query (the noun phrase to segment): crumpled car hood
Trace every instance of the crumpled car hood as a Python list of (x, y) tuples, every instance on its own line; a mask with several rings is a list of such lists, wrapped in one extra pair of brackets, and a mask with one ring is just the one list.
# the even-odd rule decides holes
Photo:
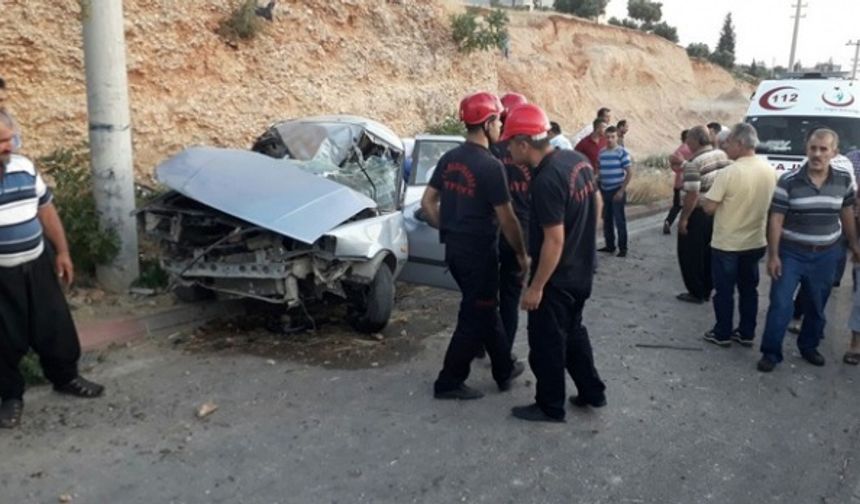
[(310, 245), (331, 230), (364, 210), (378, 207), (372, 199), (333, 181), (304, 172), (288, 159), (276, 159), (250, 151), (207, 147), (193, 147), (185, 150), (159, 165), (156, 170), (157, 179), (163, 184), (187, 197), (235, 217)]

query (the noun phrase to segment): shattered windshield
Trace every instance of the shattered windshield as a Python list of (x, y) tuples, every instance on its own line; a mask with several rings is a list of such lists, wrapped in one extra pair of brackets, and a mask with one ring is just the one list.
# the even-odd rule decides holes
[(403, 155), (401, 146), (393, 145), (383, 138), (387, 131), (379, 131), (379, 127), (351, 122), (324, 121), (318, 122), (304, 121), (288, 121), (274, 126), (256, 141), (252, 149), (272, 157), (295, 159), (298, 167), (304, 171), (323, 177), (348, 187), (373, 199), (382, 211), (395, 210), (399, 200), (400, 168)]
[(350, 188), (373, 199), (379, 206), (380, 210), (391, 210), (396, 209), (399, 166), (390, 159), (379, 156), (372, 156), (362, 163), (356, 161), (348, 162), (339, 167), (325, 161), (319, 160), (302, 161), (297, 163), (298, 167), (306, 172), (321, 176)]
[(860, 119), (855, 119), (842, 117), (808, 116), (750, 116), (745, 121), (754, 126), (758, 133), (760, 144), (756, 150), (758, 154), (776, 155), (805, 156), (805, 138), (810, 129), (823, 126), (828, 127), (836, 131), (840, 138), (839, 147), (840, 152), (846, 153), (860, 148)]

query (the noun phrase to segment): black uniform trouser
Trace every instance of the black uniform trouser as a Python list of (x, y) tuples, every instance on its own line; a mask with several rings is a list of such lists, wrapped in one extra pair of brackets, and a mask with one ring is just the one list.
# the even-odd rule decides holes
[(568, 289), (547, 285), (544, 290), (543, 298), (537, 310), (530, 312), (528, 317), (529, 359), (530, 366), (537, 380), (535, 401), (546, 414), (555, 418), (563, 418), (565, 414), (565, 369), (570, 374), (580, 396), (589, 400), (598, 400), (604, 397), (605, 386), (595, 368), (592, 349), (587, 329), (582, 322), (582, 313), (587, 296)]
[(77, 333), (63, 293), (57, 278), (53, 263), (54, 256), (46, 244), (46, 249), (39, 258), (19, 266), (8, 268), (0, 267), (0, 399), (22, 399), (25, 386), (24, 379), (19, 370), (20, 361), (31, 347), (39, 357), (41, 366), (46, 378), (55, 385), (66, 384), (77, 376), (77, 364), (81, 352)]
[(523, 274), (520, 270), (520, 266), (514, 251), (505, 238), (501, 237), (499, 243), (499, 295), (500, 301), (499, 306), (500, 314), (506, 337), (506, 341), (510, 350), (512, 351), (519, 321), (520, 303), (523, 286)]
[(477, 240), (473, 238), (465, 240), (449, 236), (446, 240), (446, 261), (453, 277), (461, 290), (462, 298), (459, 310), (457, 324), (446, 353), (443, 367), (434, 386), (436, 392), (445, 392), (459, 387), (469, 376), (471, 362), (483, 345), (491, 359), (492, 375), (498, 384), (510, 378), (512, 367), (510, 352), (498, 308), (499, 263), (498, 258), (498, 245), (496, 239)]
[(686, 236), (678, 232), (678, 259), (684, 283), (689, 293), (703, 300), (711, 295), (712, 288), (711, 263), (711, 241), (713, 230), (713, 217), (708, 215), (700, 208), (696, 208), (689, 217)]

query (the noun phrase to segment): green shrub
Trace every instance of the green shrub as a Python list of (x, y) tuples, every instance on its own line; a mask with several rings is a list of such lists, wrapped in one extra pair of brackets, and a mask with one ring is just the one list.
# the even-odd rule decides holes
[(27, 385), (39, 385), (47, 383), (38, 360), (38, 358), (31, 350), (20, 362), (19, 369), (22, 374)]
[(708, 45), (704, 43), (692, 43), (687, 46), (686, 50), (689, 56), (694, 57), (706, 59), (710, 57), (711, 53), (710, 49)]
[(427, 131), (428, 133), (436, 135), (453, 135), (466, 136), (466, 129), (464, 124), (454, 115), (449, 115), (439, 123), (428, 126)]
[(506, 13), (499, 9), (495, 9), (484, 19), (480, 18), (475, 12), (471, 10), (459, 15), (453, 15), (451, 19), (452, 37), (459, 51), (466, 53), (478, 50), (485, 51), (504, 48), (509, 36), (507, 29), (509, 19)]
[(240, 39), (250, 39), (256, 36), (262, 28), (261, 20), (256, 14), (257, 3), (256, 0), (240, 0), (241, 2), (229, 17), (225, 19), (220, 23), (219, 32), (222, 36), (231, 40)]
[(133, 286), (148, 289), (163, 289), (167, 287), (169, 282), (169, 274), (162, 268), (158, 259), (151, 258), (149, 259), (142, 259), (140, 263), (140, 273), (138, 278), (133, 282)]
[(38, 164), (42, 172), (50, 176), (54, 182), (54, 202), (65, 228), (71, 256), (78, 271), (91, 277), (95, 274), (96, 265), (108, 263), (114, 259), (119, 251), (120, 241), (115, 231), (101, 229), (92, 187), (88, 148), (84, 144), (73, 148), (61, 148), (48, 155), (38, 159)]
[(668, 155), (650, 155), (640, 162), (641, 164), (647, 167), (652, 168), (659, 169), (663, 170), (664, 169), (668, 170), (670, 168), (669, 157)]

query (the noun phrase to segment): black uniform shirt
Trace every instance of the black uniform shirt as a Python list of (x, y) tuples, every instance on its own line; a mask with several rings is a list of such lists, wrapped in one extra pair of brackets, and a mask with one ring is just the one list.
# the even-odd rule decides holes
[(440, 238), (443, 243), (451, 234), (482, 239), (493, 238), (498, 234), (499, 227), (494, 207), (510, 202), (510, 196), (502, 163), (492, 155), (487, 148), (471, 142), (467, 142), (442, 156), (428, 184), (440, 192)]
[(568, 150), (555, 150), (545, 157), (536, 170), (531, 186), (531, 216), (530, 253), (533, 260), (532, 274), (536, 273), (544, 238), (543, 227), (563, 224), (565, 237), (563, 251), (558, 265), (550, 279), (550, 284), (561, 288), (577, 290), (587, 296), (591, 293), (595, 260), (596, 209), (594, 196), (595, 186), (593, 169), (587, 159), (577, 152)]
[(529, 213), (529, 189), (532, 178), (532, 174), (527, 166), (515, 164), (511, 158), (508, 148), (508, 141), (493, 144), (491, 148), (494, 155), (504, 164), (510, 192), (513, 209), (520, 222), (524, 232), (528, 231)]

